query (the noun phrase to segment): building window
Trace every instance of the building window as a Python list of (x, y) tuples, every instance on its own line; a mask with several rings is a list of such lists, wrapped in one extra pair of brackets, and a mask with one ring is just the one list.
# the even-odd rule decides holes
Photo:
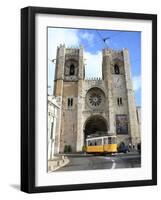
[(50, 139), (53, 139), (53, 128), (54, 124), (55, 123), (51, 122), (51, 130)]
[(70, 107), (70, 98), (68, 98), (68, 107)]
[(117, 105), (119, 105), (119, 98), (117, 98)]
[(118, 65), (116, 64), (115, 63), (114, 68), (115, 74), (120, 74), (120, 70)]
[(120, 105), (122, 105), (122, 98), (118, 98), (120, 99)]
[(73, 98), (68, 98), (67, 102), (68, 106), (68, 108), (71, 108), (73, 105)]
[(71, 98), (71, 106), (73, 106), (73, 98)]
[(75, 67), (72, 63), (70, 66), (70, 75), (74, 75), (75, 73)]
[(122, 98), (120, 97), (118, 98), (117, 99), (117, 105), (119, 106), (123, 105)]

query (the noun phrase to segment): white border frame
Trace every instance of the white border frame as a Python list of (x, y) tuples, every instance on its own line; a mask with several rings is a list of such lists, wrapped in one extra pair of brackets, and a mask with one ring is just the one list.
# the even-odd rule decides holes
[[(36, 112), (35, 153), (35, 186), (50, 186), (74, 184), (88, 183), (113, 182), (123, 181), (146, 180), (152, 179), (152, 133), (152, 92), (152, 70), (152, 21), (148, 20), (120, 19), (113, 18), (69, 16), (48, 14), (36, 14), (36, 29), (35, 52), (36, 58), (35, 62), (36, 68), (36, 89), (35, 87), (36, 95)], [(47, 66), (46, 58), (47, 54), (47, 39), (46, 32), (47, 26), (77, 28), (85, 28), (114, 30), (141, 31), (141, 62), (142, 70), (141, 68), (142, 80), (142, 91), (141, 95), (142, 101), (142, 120), (141, 135), (142, 147), (141, 168), (101, 170), (75, 171), (56, 173), (47, 173), (46, 167), (47, 165), (47, 152), (46, 154), (47, 144), (46, 140), (47, 136), (47, 129), (46, 125), (47, 115)]]

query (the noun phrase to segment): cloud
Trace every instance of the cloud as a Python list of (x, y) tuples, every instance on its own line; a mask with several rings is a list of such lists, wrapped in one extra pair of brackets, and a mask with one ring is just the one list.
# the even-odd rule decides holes
[(86, 78), (97, 77), (102, 77), (102, 52), (100, 51), (96, 52), (98, 53), (92, 54), (89, 52), (84, 52), (85, 64), (86, 64), (85, 69)]
[(65, 47), (77, 46), (75, 47), (79, 46), (79, 37), (77, 36), (78, 30), (76, 29), (70, 29), (54, 28), (49, 28), (48, 31), (48, 58), (51, 59), (55, 58), (56, 57), (56, 53), (57, 47), (58, 46), (61, 44), (65, 44), (67, 46)]
[(141, 87), (141, 77), (139, 76), (134, 76), (133, 78), (132, 76), (133, 83), (133, 87), (134, 91), (138, 91)]
[(94, 35), (90, 33), (86, 32), (80, 34), (80, 38), (81, 38), (88, 41), (88, 43), (93, 43), (94, 39)]

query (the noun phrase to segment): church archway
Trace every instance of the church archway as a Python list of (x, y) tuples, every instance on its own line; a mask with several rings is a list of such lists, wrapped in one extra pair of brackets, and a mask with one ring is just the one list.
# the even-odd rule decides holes
[(108, 130), (107, 126), (107, 122), (104, 117), (103, 117), (99, 115), (96, 115), (89, 117), (86, 121), (84, 125), (84, 142), (86, 138), (95, 137), (107, 135), (107, 130)]

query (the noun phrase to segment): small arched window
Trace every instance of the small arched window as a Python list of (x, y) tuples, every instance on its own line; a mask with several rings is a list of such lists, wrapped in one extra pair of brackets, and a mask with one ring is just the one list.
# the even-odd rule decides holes
[(75, 67), (72, 63), (70, 66), (70, 75), (74, 75), (75, 73)]
[(120, 74), (120, 70), (118, 65), (116, 64), (115, 63), (114, 68), (115, 74)]

